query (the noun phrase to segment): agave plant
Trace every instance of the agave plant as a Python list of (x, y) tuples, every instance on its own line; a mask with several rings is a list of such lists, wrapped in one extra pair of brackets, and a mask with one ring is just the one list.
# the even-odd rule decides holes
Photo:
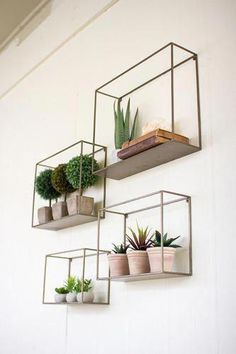
[(92, 289), (92, 279), (84, 279), (84, 281), (83, 281), (79, 279), (78, 279), (75, 286), (75, 292), (78, 293), (82, 292), (82, 288), (83, 288), (83, 292), (87, 292)]
[[(174, 238), (169, 238), (168, 240), (168, 236), (166, 232), (163, 237), (163, 247), (170, 247), (175, 248), (179, 248), (182, 246), (175, 244), (171, 244), (176, 240), (181, 236), (178, 236)], [(155, 232), (155, 237), (153, 241), (152, 239), (152, 245), (155, 247), (161, 247), (161, 234), (157, 229)]]
[(141, 250), (145, 251), (148, 248), (152, 246), (152, 239), (154, 235), (154, 234), (149, 235), (151, 231), (148, 226), (145, 228), (139, 227), (138, 222), (137, 224), (137, 228), (138, 232), (136, 234), (132, 228), (129, 228), (130, 231), (132, 235), (132, 237), (131, 237), (128, 235), (126, 235), (128, 242), (129, 240), (130, 245), (133, 250)]
[(117, 149), (121, 149), (124, 142), (133, 140), (135, 136), (136, 127), (137, 123), (138, 111), (138, 107), (137, 109), (134, 118), (131, 130), (130, 127), (131, 114), (130, 109), (130, 100), (129, 98), (125, 114), (123, 108), (121, 108), (121, 99), (118, 99), (117, 104), (117, 109), (115, 108), (116, 104), (114, 101), (114, 108), (115, 130), (115, 148)]
[(112, 251), (116, 254), (126, 254), (127, 250), (129, 247), (129, 245), (125, 245), (123, 242), (122, 244), (118, 245), (113, 244), (113, 249)]

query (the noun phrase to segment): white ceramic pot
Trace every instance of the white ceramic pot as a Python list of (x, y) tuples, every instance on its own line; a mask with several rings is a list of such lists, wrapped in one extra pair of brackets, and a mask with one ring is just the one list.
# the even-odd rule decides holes
[[(162, 254), (161, 247), (153, 247), (147, 249), (149, 260), (151, 272), (161, 272), (162, 268)], [(164, 271), (171, 272), (173, 267), (173, 265), (176, 249), (172, 247), (164, 247), (163, 251), (164, 261)]]
[(67, 294), (66, 295), (66, 300), (69, 304), (70, 303), (76, 302), (76, 293), (75, 292), (71, 292)]
[(66, 294), (61, 294), (55, 293), (54, 298), (56, 303), (59, 303), (66, 302)]
[[(92, 291), (88, 291), (90, 292), (83, 292), (83, 302), (90, 303), (92, 303), (94, 299), (94, 295)], [(81, 292), (77, 294), (77, 301), (80, 303), (82, 303), (82, 292)]]

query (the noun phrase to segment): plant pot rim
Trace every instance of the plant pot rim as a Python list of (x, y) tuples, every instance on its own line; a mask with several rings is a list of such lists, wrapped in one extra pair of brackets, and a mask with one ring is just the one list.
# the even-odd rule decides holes
[(127, 254), (121, 253), (111, 253), (113, 254), (108, 254), (108, 257), (113, 257), (116, 256), (114, 257), (120, 256), (125, 257), (123, 256), (127, 256)]
[(127, 252), (127, 254), (128, 258), (129, 256), (140, 255), (140, 256), (143, 255), (147, 254), (147, 251), (145, 250), (134, 250)]

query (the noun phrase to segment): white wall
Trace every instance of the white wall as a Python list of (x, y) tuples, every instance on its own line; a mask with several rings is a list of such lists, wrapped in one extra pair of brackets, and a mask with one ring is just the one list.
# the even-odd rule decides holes
[[(74, 36), (38, 66), (40, 61), (109, 2), (104, 0), (94, 1), (53, 1), (52, 14), (18, 47), (14, 43), (0, 55), (0, 115), (1, 119), (0, 146), (1, 171), (0, 176), (0, 217), (1, 223), (0, 250), (1, 287), (0, 296), (0, 354), (28, 354), (123, 353), (130, 354), (137, 353), (232, 354), (236, 352), (235, 327), (235, 235), (234, 218), (235, 174), (235, 159), (236, 145), (234, 137), (236, 107), (235, 102), (235, 1), (185, 0), (176, 1), (148, 0), (120, 0), (83, 30)], [(177, 42), (199, 53), (200, 79), (203, 136), (203, 150), (199, 153), (153, 169), (119, 182), (108, 181), (107, 200), (108, 204), (159, 189), (169, 189), (193, 195), (193, 256), (194, 274), (191, 278), (161, 280), (128, 284), (113, 284), (111, 305), (107, 307), (85, 307), (47, 306), (41, 304), (44, 254), (59, 250), (96, 245), (96, 222), (56, 233), (31, 229), (30, 225), (34, 162), (81, 138), (92, 140), (93, 93), (95, 88), (130, 65), (170, 41)]]

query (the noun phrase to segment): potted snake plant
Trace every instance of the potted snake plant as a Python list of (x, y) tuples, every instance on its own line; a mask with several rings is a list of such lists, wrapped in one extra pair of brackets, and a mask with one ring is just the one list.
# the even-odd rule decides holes
[[(155, 232), (155, 237), (153, 241), (152, 239), (152, 247), (147, 249), (148, 256), (151, 270), (151, 272), (161, 272), (162, 270), (162, 257), (161, 238), (161, 234), (157, 229)], [(181, 247), (182, 246), (172, 243), (176, 240), (181, 236), (178, 236), (174, 238), (168, 238), (167, 233), (163, 235), (163, 263), (164, 267), (163, 271), (171, 272), (173, 267), (174, 258), (175, 258), (176, 249)]]
[(129, 273), (129, 268), (128, 264), (127, 251), (129, 247), (129, 245), (125, 245), (123, 242), (123, 244), (117, 245), (113, 244), (113, 248), (112, 253), (108, 255), (108, 259), (111, 277), (121, 276), (124, 275), (128, 275)]
[(131, 236), (126, 235), (128, 241), (130, 245), (131, 251), (127, 253), (128, 258), (129, 270), (131, 275), (135, 275), (145, 273), (149, 273), (150, 269), (147, 251), (148, 248), (151, 247), (152, 243), (153, 234), (150, 234), (151, 231), (148, 226), (146, 228), (140, 227), (137, 222), (137, 233), (130, 228)]

